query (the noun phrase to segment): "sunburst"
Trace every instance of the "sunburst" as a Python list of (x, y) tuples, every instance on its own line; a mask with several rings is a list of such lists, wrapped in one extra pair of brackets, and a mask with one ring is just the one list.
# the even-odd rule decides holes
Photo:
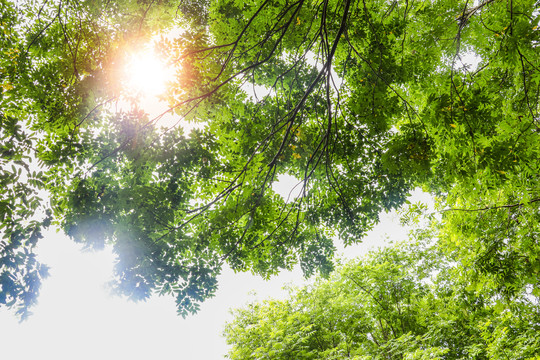
[(131, 95), (149, 97), (156, 97), (164, 94), (167, 89), (167, 85), (174, 73), (173, 68), (165, 63), (155, 52), (153, 46), (149, 46), (142, 50), (130, 53), (127, 58), (124, 74), (124, 89)]

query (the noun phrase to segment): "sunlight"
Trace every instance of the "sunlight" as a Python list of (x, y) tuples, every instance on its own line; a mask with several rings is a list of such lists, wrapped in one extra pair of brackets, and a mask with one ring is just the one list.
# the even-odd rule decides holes
[(124, 88), (131, 96), (153, 97), (157, 97), (164, 94), (167, 89), (167, 84), (174, 75), (174, 69), (166, 64), (163, 60), (158, 57), (152, 45), (147, 45), (144, 50), (134, 52), (129, 54), (126, 63), (123, 76), (125, 83)]
[(157, 36), (146, 44), (132, 45), (126, 49), (123, 57), (116, 62), (118, 66), (116, 72), (117, 76), (115, 81), (121, 95), (114, 103), (109, 104), (107, 108), (112, 112), (128, 112), (136, 108), (144, 111), (150, 118), (155, 120), (154, 125), (168, 128), (176, 126), (179, 122), (178, 116), (169, 111), (171, 106), (165, 97), (175, 79), (176, 73), (180, 67), (179, 63), (169, 64), (156, 49), (158, 38)]

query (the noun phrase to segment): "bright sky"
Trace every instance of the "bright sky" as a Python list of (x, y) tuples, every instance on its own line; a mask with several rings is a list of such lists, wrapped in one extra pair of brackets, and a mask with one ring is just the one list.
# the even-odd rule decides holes
[[(169, 297), (153, 297), (145, 303), (133, 303), (123, 298), (110, 296), (104, 284), (111, 278), (114, 257), (109, 250), (95, 253), (81, 252), (80, 247), (62, 234), (51, 230), (40, 242), (36, 251), (40, 260), (51, 268), (50, 277), (44, 281), (38, 304), (33, 310), (34, 316), (20, 324), (14, 314), (0, 307), (0, 352), (3, 359), (27, 360), (44, 359), (64, 360), (155, 359), (210, 360), (223, 358), (227, 351), (225, 341), (221, 336), (225, 322), (232, 319), (229, 308), (240, 307), (251, 300), (284, 297), (286, 293), (282, 288), (286, 284), (301, 285), (304, 281), (300, 270), (285, 272), (269, 281), (245, 273), (237, 274), (225, 269), (219, 280), (220, 287), (216, 297), (205, 302), (197, 315), (183, 319), (176, 315), (174, 300)], [(368, 250), (386, 242), (386, 236), (397, 241), (406, 238), (406, 230), (400, 227), (396, 213), (382, 215), (380, 224), (374, 229), (363, 243), (346, 249), (344, 255), (348, 258), (359, 256)], [(142, 107), (152, 114), (160, 114), (167, 107), (147, 98)], [(290, 178), (282, 181), (281, 188), (275, 190), (286, 197), (295, 180)], [(151, 67), (159, 66), (143, 56), (143, 68), (132, 70), (140, 73)], [(411, 200), (429, 202), (427, 195), (417, 192)], [(154, 72), (149, 78), (146, 73), (142, 78), (151, 79), (156, 78)], [(148, 80), (133, 79), (136, 87), (137, 82)]]
[[(301, 271), (285, 272), (269, 281), (245, 273), (235, 274), (229, 270), (225, 271), (219, 280), (220, 287), (217, 296), (205, 302), (197, 315), (183, 319), (177, 316), (173, 299), (168, 297), (152, 297), (148, 302), (134, 303), (122, 298), (110, 296), (104, 286), (112, 274), (113, 255), (108, 251), (89, 253), (80, 251), (80, 247), (60, 233), (51, 231), (40, 242), (37, 251), (39, 258), (51, 267), (51, 276), (44, 282), (37, 306), (33, 309), (34, 315), (22, 324), (6, 309), (0, 309), (0, 346), (2, 358), (21, 360), (50, 359), (59, 360), (93, 360), (126, 359), (130, 360), (157, 359), (206, 360), (221, 359), (227, 353), (227, 347), (221, 335), (225, 322), (232, 319), (229, 313), (229, 308), (240, 307), (251, 300), (284, 297), (286, 293), (282, 288), (286, 284), (300, 285), (304, 282)], [(382, 215), (380, 224), (374, 229), (363, 243), (346, 249), (344, 255), (348, 258), (356, 257), (386, 242), (386, 236), (397, 241), (406, 238), (406, 229), (400, 228), (396, 213)], [(417, 192), (412, 196), (414, 201), (428, 201), (427, 195)]]
[(253, 297), (247, 293), (254, 288), (264, 297), (281, 293), (281, 285), (286, 282), (301, 279), (300, 273), (287, 273), (270, 283), (246, 274), (234, 274), (230, 271), (225, 271), (220, 280), (221, 285), (218, 296), (204, 303), (200, 314), (184, 319), (177, 316), (173, 299), (168, 297), (154, 297), (144, 303), (134, 303), (122, 298), (109, 296), (104, 285), (112, 274), (113, 255), (108, 251), (93, 253), (82, 253), (77, 245), (60, 234), (48, 233), (41, 243), (37, 251), (41, 260), (52, 267), (50, 278), (45, 281), (39, 299), (39, 305), (34, 308), (34, 315), (21, 325), (12, 314), (4, 309), (0, 310), (0, 346), (3, 358), (24, 360), (45, 359), (65, 360), (108, 359), (220, 359), (226, 351), (225, 341), (220, 336), (225, 321), (230, 318), (228, 312), (229, 308), (244, 303)]

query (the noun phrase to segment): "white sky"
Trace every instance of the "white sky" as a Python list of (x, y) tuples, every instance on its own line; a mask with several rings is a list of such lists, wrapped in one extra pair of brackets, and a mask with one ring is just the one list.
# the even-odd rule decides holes
[[(229, 308), (240, 307), (250, 300), (283, 297), (286, 293), (282, 288), (286, 283), (300, 285), (304, 282), (301, 271), (285, 272), (269, 281), (245, 273), (235, 274), (231, 270), (224, 271), (219, 281), (219, 290), (216, 297), (206, 301), (197, 315), (183, 319), (177, 316), (173, 299), (169, 297), (152, 297), (148, 302), (134, 303), (121, 298), (109, 296), (104, 286), (112, 272), (113, 255), (108, 251), (89, 253), (80, 251), (80, 247), (60, 233), (51, 232), (46, 234), (38, 246), (37, 252), (40, 259), (51, 267), (51, 276), (44, 282), (37, 306), (33, 309), (34, 315), (22, 324), (4, 308), (0, 309), (0, 349), (3, 359), (29, 360), (42, 359), (66, 360), (153, 359), (211, 360), (223, 358), (227, 351), (227, 347), (221, 335), (225, 322), (232, 319), (229, 313)], [(387, 235), (393, 240), (403, 240), (406, 236), (406, 229), (400, 228), (396, 213), (383, 214), (381, 223), (374, 229), (363, 243), (347, 248), (344, 254), (348, 259), (358, 256), (373, 248), (385, 243)], [(416, 192), (413, 196), (414, 201), (429, 201), (427, 195)]]

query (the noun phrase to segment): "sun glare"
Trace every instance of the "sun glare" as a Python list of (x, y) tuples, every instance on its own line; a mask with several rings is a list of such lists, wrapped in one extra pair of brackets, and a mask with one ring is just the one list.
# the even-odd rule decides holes
[(152, 97), (163, 95), (167, 88), (167, 84), (170, 80), (174, 73), (173, 69), (158, 57), (151, 48), (137, 52), (131, 53), (128, 57), (124, 75), (125, 79), (125, 90), (132, 95), (139, 95)]
[(170, 64), (156, 49), (159, 45), (157, 36), (144, 45), (140, 44), (136, 49), (133, 44), (126, 49), (122, 57), (115, 62), (116, 66), (115, 90), (120, 95), (115, 102), (110, 104), (110, 110), (114, 112), (130, 111), (135, 108), (144, 111), (157, 127), (171, 128), (186, 125), (171, 109), (171, 99), (166, 96), (174, 87), (176, 77), (180, 76), (181, 64), (177, 63)]

